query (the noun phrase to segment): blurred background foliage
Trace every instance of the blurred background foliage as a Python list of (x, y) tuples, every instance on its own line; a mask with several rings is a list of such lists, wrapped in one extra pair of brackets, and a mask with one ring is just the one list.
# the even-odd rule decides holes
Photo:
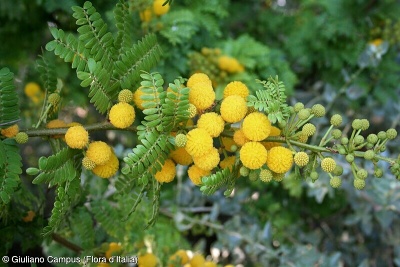
[[(174, 0), (168, 13), (160, 16), (144, 14), (152, 4), (152, 0), (128, 0), (134, 24), (131, 37), (135, 42), (150, 32), (155, 32), (164, 52), (157, 69), (169, 83), (178, 76), (188, 77), (195, 71), (207, 72), (219, 94), (229, 81), (238, 80), (246, 82), (251, 90), (256, 90), (255, 78), (263, 80), (276, 75), (285, 83), (292, 103), (302, 101), (309, 107), (316, 102), (328, 106), (328, 114), (339, 113), (347, 116), (349, 121), (355, 118), (368, 118), (371, 122), (371, 132), (398, 126), (400, 110), (399, 100), (400, 90), (400, 3), (396, 0), (319, 0), (221, 0)], [(223, 264), (231, 263), (244, 266), (400, 266), (400, 186), (384, 165), (385, 179), (368, 180), (365, 191), (356, 191), (344, 176), (342, 188), (334, 191), (329, 185), (329, 178), (322, 175), (315, 183), (296, 179), (290, 175), (281, 183), (266, 184), (241, 178), (233, 195), (226, 199), (221, 192), (206, 198), (185, 176), (184, 167), (179, 166), (177, 182), (163, 186), (161, 214), (155, 227), (145, 230), (146, 219), (151, 215), (151, 196), (144, 196), (138, 210), (125, 222), (109, 222), (104, 214), (115, 213), (128, 214), (133, 201), (114, 196), (113, 185), (85, 173), (83, 186), (88, 198), (78, 200), (76, 208), (60, 232), (62, 236), (82, 247), (85, 255), (104, 253), (104, 242), (121, 242), (125, 255), (134, 255), (150, 248), (164, 262), (178, 249), (198, 251)], [(0, 6), (0, 66), (10, 68), (16, 75), (24, 120), (21, 124), (29, 129), (36, 121), (41, 102), (24, 93), (24, 89), (29, 82), (38, 83), (43, 88), (36, 64), (37, 57), (51, 38), (48, 26), (54, 25), (69, 32), (76, 32), (77, 26), (72, 16), (71, 6), (84, 4), (83, 0), (22, 0), (18, 1), (2, 0)], [(46, 255), (70, 256), (74, 253), (54, 242), (43, 240), (40, 235), (50, 211), (46, 208), (55, 197), (52, 189), (31, 186), (31, 178), (22, 175), (25, 185), (12, 200), (16, 208), (7, 217), (16, 223), (0, 230), (5, 241), (5, 250), (31, 252), (39, 246)], [(54, 74), (59, 80), (62, 99), (59, 116), (66, 120), (90, 124), (103, 119), (88, 102), (87, 93), (81, 89), (73, 70), (50, 53), (43, 52), (43, 56), (57, 65)], [(109, 131), (96, 133), (91, 138), (113, 144), (119, 158), (125, 156), (138, 141), (130, 134)], [(39, 156), (51, 154), (49, 146), (37, 138), (21, 148), (25, 167), (35, 165)], [(96, 0), (93, 4), (108, 24), (110, 31), (116, 30), (112, 13), (116, 1)], [(400, 142), (398, 137), (388, 149), (387, 156), (393, 157), (399, 153)], [(33, 210), (38, 214), (31, 223), (22, 221), (28, 210)], [(327, 120), (321, 119), (316, 122), (320, 133), (329, 126)], [(228, 69), (221, 60), (229, 58), (230, 66), (236, 64), (237, 69)], [(93, 208), (90, 212), (85, 206), (88, 201)]]

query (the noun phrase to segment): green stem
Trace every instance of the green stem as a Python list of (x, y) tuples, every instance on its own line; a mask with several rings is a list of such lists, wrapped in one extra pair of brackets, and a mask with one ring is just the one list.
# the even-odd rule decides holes
[(333, 125), (331, 125), (328, 129), (327, 131), (321, 140), (319, 145), (322, 146), (326, 144), (325, 140), (332, 129), (333, 127)]

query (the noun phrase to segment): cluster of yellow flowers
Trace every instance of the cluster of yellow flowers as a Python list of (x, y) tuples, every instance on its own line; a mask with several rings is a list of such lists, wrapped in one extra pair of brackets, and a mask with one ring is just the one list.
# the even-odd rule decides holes
[(140, 13), (140, 19), (144, 22), (148, 22), (152, 19), (154, 15), (157, 16), (161, 16), (165, 14), (169, 11), (170, 7), (169, 4), (163, 6), (163, 3), (166, 1), (164, 0), (154, 0), (153, 4), (152, 6), (147, 8), (141, 12)]
[(44, 93), (41, 89), (39, 85), (35, 82), (30, 82), (26, 84), (24, 90), (25, 95), (35, 104), (39, 104), (44, 98)]
[(235, 58), (227, 56), (220, 56), (218, 60), (218, 65), (220, 69), (229, 73), (234, 73), (243, 72), (244, 70), (244, 66)]

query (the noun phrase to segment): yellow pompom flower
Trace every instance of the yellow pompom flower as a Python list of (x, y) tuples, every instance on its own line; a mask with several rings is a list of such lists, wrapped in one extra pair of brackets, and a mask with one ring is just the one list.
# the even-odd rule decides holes
[(336, 167), (336, 163), (334, 159), (332, 158), (324, 158), (321, 162), (321, 167), (323, 171), (328, 172), (328, 173), (333, 172), (333, 171)]
[(13, 125), (7, 128), (1, 129), (1, 135), (2, 135), (9, 138), (13, 137), (17, 135), (19, 131), (19, 126), (16, 124)]
[(202, 267), (204, 265), (205, 261), (205, 259), (203, 255), (201, 254), (196, 253), (191, 259), (190, 262), (191, 267)]
[(235, 142), (233, 139), (234, 138), (225, 137), (221, 137), (222, 143), (222, 145), (225, 147), (223, 148), (229, 152), (233, 152), (232, 150), (232, 146), (237, 144)]
[(153, 15), (152, 9), (148, 8), (146, 9), (141, 12), (140, 13), (140, 18), (142, 22), (148, 22), (152, 19), (152, 15)]
[(133, 101), (136, 106), (137, 107), (142, 110), (146, 109), (143, 106), (144, 100), (141, 99), (141, 96), (146, 94), (141, 90), (142, 88), (143, 87), (140, 87), (134, 92), (133, 97)]
[(163, 183), (167, 183), (171, 182), (175, 178), (176, 172), (176, 168), (175, 164), (171, 159), (167, 159), (162, 167), (162, 169), (155, 174), (155, 178), (158, 182)]
[(215, 93), (212, 86), (208, 83), (204, 82), (200, 83), (195, 83), (192, 87), (188, 87), (190, 88), (189, 95), (189, 102), (195, 106), (198, 110), (204, 110), (210, 108), (213, 104), (215, 100)]
[(109, 160), (113, 153), (112, 149), (109, 145), (102, 141), (96, 141), (90, 143), (88, 148), (86, 152), (86, 157), (87, 157), (91, 160), (97, 165), (101, 165), (106, 164)]
[(111, 109), (109, 114), (109, 118), (112, 125), (118, 128), (123, 129), (128, 127), (134, 122), (135, 116), (135, 112), (133, 107), (129, 104), (124, 102), (120, 102), (120, 103), (114, 105)]
[(65, 135), (65, 139), (67, 144), (70, 148), (77, 149), (81, 149), (85, 147), (88, 144), (89, 140), (89, 135), (85, 128), (82, 126), (71, 126), (67, 131)]
[(250, 141), (244, 134), (242, 129), (239, 129), (235, 131), (233, 138), (234, 142), (239, 146), (243, 146), (246, 143)]
[(186, 148), (178, 148), (170, 153), (170, 157), (174, 160), (175, 163), (186, 166), (190, 165), (193, 161), (192, 157), (190, 155), (185, 149)]
[(112, 257), (113, 256), (117, 255), (121, 252), (122, 248), (121, 245), (115, 242), (111, 242), (108, 249), (105, 253), (106, 258), (108, 258), (108, 259)]
[(164, 15), (165, 14), (169, 11), (170, 7), (170, 5), (168, 4), (164, 6), (163, 7), (163, 3), (166, 1), (164, 0), (155, 0), (153, 3), (153, 12), (158, 16)]
[(253, 112), (245, 117), (243, 121), (242, 128), (242, 130), (244, 134), (249, 140), (256, 141), (261, 141), (268, 137), (271, 131), (271, 124), (267, 116), (264, 114), (260, 112)]
[(201, 115), (197, 123), (198, 128), (202, 128), (206, 130), (211, 136), (212, 137), (217, 137), (221, 134), (224, 129), (224, 121), (221, 116), (214, 112), (208, 112), (210, 113), (205, 113)]
[(38, 84), (34, 82), (30, 82), (26, 84), (24, 90), (25, 95), (31, 99), (35, 104), (37, 104), (42, 100), (44, 99), (44, 94), (39, 85), (40, 84)]
[(192, 156), (195, 157), (199, 157), (204, 155), (208, 152), (213, 148), (213, 142), (212, 138), (207, 131), (201, 128), (197, 128), (188, 132), (187, 136), (187, 140), (185, 148), (188, 153)]
[[(64, 128), (69, 126), (62, 120), (58, 119), (55, 119), (50, 121), (46, 124), (46, 128), (52, 129), (59, 128)], [(63, 135), (54, 135), (53, 138), (62, 138), (65, 136)]]
[[(280, 136), (281, 132), (282, 131), (278, 128), (274, 126), (271, 126), (271, 130), (269, 136), (270, 137), (276, 137)], [(278, 142), (262, 142), (262, 143), (267, 150), (270, 150), (272, 147), (281, 146), (282, 144)]]
[(217, 267), (217, 264), (211, 261), (206, 261), (203, 266), (204, 267)]
[(195, 165), (202, 169), (207, 171), (211, 170), (217, 166), (220, 160), (220, 157), (217, 149), (213, 147), (213, 148), (204, 155), (197, 157), (194, 156), (193, 159)]
[(156, 256), (152, 253), (146, 253), (144, 254), (139, 256), (138, 259), (138, 267), (155, 267), (157, 264), (158, 260)]
[(237, 95), (243, 97), (245, 100), (249, 94), (249, 90), (247, 86), (243, 83), (239, 81), (232, 81), (234, 82), (230, 82), (225, 88), (223, 94), (223, 98), (225, 98), (232, 95)]
[(118, 172), (119, 165), (119, 161), (115, 154), (113, 153), (112, 153), (108, 161), (106, 162), (102, 165), (96, 165), (92, 170), (93, 173), (98, 176), (102, 178), (109, 178), (116, 174), (117, 170)]
[[(189, 258), (186, 252), (186, 251), (181, 249), (181, 250), (176, 251), (172, 256), (170, 256), (169, 260), (171, 261), (175, 261), (179, 258), (181, 262), (181, 265), (183, 265), (189, 262)], [(173, 266), (171, 265), (170, 265), (171, 267)]]
[(234, 95), (226, 97), (223, 101), (222, 100), (220, 111), (222, 117), (226, 122), (233, 123), (239, 122), (241, 120), (246, 116), (247, 110), (247, 106), (246, 101), (240, 96)]
[(197, 185), (201, 184), (201, 178), (205, 176), (207, 176), (212, 172), (201, 169), (195, 165), (192, 165), (192, 166), (188, 168), (188, 175), (190, 179), (193, 183), (193, 184)]
[(212, 83), (208, 75), (204, 73), (196, 73), (192, 75), (191, 75), (188, 80), (187, 83), (187, 87), (192, 88), (193, 86), (194, 85), (198, 83), (205, 83), (211, 85), (212, 85)]
[(222, 169), (229, 168), (231, 170), (235, 163), (236, 157), (234, 156), (229, 156), (231, 157), (227, 157), (223, 159), (220, 163), (221, 164), (219, 164)]
[(218, 65), (220, 69), (229, 73), (235, 73), (244, 71), (244, 67), (241, 65), (237, 59), (227, 56), (222, 56), (218, 58)]
[(293, 164), (293, 156), (292, 151), (287, 148), (279, 146), (280, 147), (275, 147), (271, 148), (268, 152), (268, 158), (266, 162), (266, 163), (269, 168), (269, 169), (278, 174), (282, 174), (288, 171), (289, 171)]
[(240, 159), (244, 166), (250, 169), (257, 169), (263, 166), (269, 156), (268, 157), (267, 151), (263, 145), (261, 143), (257, 142), (246, 142), (240, 150)]

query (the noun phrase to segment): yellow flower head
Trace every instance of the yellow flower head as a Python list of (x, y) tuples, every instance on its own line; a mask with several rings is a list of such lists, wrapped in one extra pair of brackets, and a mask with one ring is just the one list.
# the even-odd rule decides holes
[(328, 172), (328, 173), (333, 172), (333, 171), (336, 167), (336, 163), (334, 159), (327, 157), (329, 158), (324, 158), (321, 162), (321, 167), (323, 171)]
[(81, 149), (85, 147), (88, 143), (89, 141), (89, 135), (88, 133), (83, 126), (71, 126), (67, 131), (65, 135), (65, 139), (68, 146), (75, 149)]
[[(54, 119), (54, 120), (49, 121), (46, 126), (46, 128), (52, 129), (55, 128), (61, 128), (68, 127), (68, 125), (62, 120), (58, 119)], [(53, 138), (62, 138), (65, 136), (63, 135), (54, 135)]]
[(229, 168), (231, 170), (235, 163), (236, 158), (235, 156), (231, 156), (229, 157), (223, 158), (225, 159), (221, 161), (220, 164), (219, 164), (222, 169)]
[(217, 264), (214, 262), (210, 261), (206, 261), (203, 266), (204, 267), (217, 267)]
[(225, 88), (223, 94), (223, 98), (225, 98), (232, 95), (238, 95), (246, 99), (249, 94), (249, 90), (247, 86), (243, 83), (239, 81), (232, 81), (234, 82), (230, 82)]
[(221, 70), (226, 71), (229, 73), (235, 73), (244, 71), (244, 67), (241, 65), (237, 59), (227, 56), (220, 56), (218, 60), (218, 65)]
[(208, 75), (204, 73), (196, 73), (192, 75), (191, 75), (188, 80), (187, 83), (187, 87), (192, 88), (193, 86), (194, 85), (198, 83), (205, 83), (211, 85), (212, 85), (212, 83)]
[(292, 151), (287, 148), (279, 146), (278, 147), (274, 147), (269, 150), (268, 158), (266, 162), (266, 163), (270, 170), (271, 170), (276, 173), (281, 174), (285, 173), (290, 170), (293, 164), (293, 156)]
[(210, 113), (205, 113), (201, 115), (197, 123), (198, 128), (202, 128), (206, 130), (211, 136), (212, 137), (217, 137), (221, 134), (224, 129), (224, 121), (221, 116), (214, 112), (208, 112)]
[(105, 254), (107, 258), (109, 258), (114, 255), (116, 255), (120, 253), (122, 248), (121, 245), (115, 242), (111, 242), (109, 245), (109, 247)]
[(216, 167), (218, 164), (220, 160), (220, 157), (217, 149), (213, 147), (210, 151), (208, 151), (205, 155), (197, 157), (193, 157), (194, 164), (200, 168), (204, 170), (209, 171)]
[(142, 22), (149, 22), (152, 18), (153, 12), (152, 14), (152, 9), (148, 8), (146, 9), (141, 12), (140, 13), (140, 18)]
[(192, 87), (188, 87), (190, 88), (189, 95), (189, 102), (193, 104), (198, 110), (204, 110), (211, 107), (213, 105), (215, 98), (215, 93), (213, 89), (212, 85), (206, 82), (202, 82), (200, 83), (195, 83)]
[(44, 97), (44, 94), (40, 87), (37, 83), (33, 82), (30, 82), (26, 84), (24, 90), (25, 95), (29, 97), (35, 104), (39, 103)]
[(96, 165), (92, 170), (93, 173), (98, 176), (102, 178), (109, 178), (116, 174), (116, 171), (117, 173), (119, 167), (119, 163), (118, 159), (114, 153), (111, 153), (109, 160), (102, 165)]
[(267, 116), (264, 114), (260, 112), (253, 112), (244, 118), (242, 126), (242, 130), (245, 136), (249, 139), (253, 141), (261, 141), (268, 137), (270, 133), (271, 129), (271, 124)]
[(102, 141), (96, 141), (90, 143), (88, 148), (86, 152), (86, 157), (87, 157), (91, 160), (97, 165), (102, 165), (109, 161), (111, 156), (112, 156), (113, 152), (110, 146), (104, 142)]
[(118, 128), (123, 129), (128, 127), (134, 122), (135, 116), (135, 112), (133, 107), (129, 104), (124, 102), (120, 102), (120, 103), (114, 105), (111, 109), (109, 115), (109, 117), (111, 124)]
[(85, 156), (82, 160), (82, 165), (85, 169), (90, 170), (92, 170), (95, 166), (96, 168), (96, 164), (91, 160), (87, 157)]
[(170, 7), (170, 5), (168, 4), (164, 6), (163, 7), (163, 3), (166, 1), (164, 0), (155, 0), (153, 4), (153, 12), (158, 16), (164, 15), (165, 14), (169, 11)]
[(203, 255), (201, 254), (195, 254), (190, 261), (190, 263), (191, 267), (200, 267), (204, 265), (205, 261), (205, 259)]
[(222, 145), (225, 147), (223, 148), (229, 152), (233, 152), (231, 148), (232, 148), (233, 145), (237, 145), (236, 144), (233, 139), (233, 138), (226, 137), (222, 137), (221, 139), (222, 141)]
[(244, 166), (250, 169), (257, 169), (261, 167), (267, 160), (267, 155), (269, 159), (269, 157), (265, 148), (261, 143), (257, 142), (246, 142), (240, 150), (240, 159)]
[(134, 92), (133, 97), (133, 101), (136, 106), (137, 107), (142, 110), (144, 110), (143, 104), (144, 100), (141, 99), (141, 96), (146, 94), (140, 89), (143, 87), (140, 87)]
[(212, 172), (201, 169), (195, 165), (192, 165), (188, 170), (188, 175), (191, 180), (193, 183), (193, 184), (197, 185), (201, 184), (201, 178), (205, 176), (207, 176)]
[(9, 138), (13, 137), (17, 135), (19, 131), (19, 126), (16, 124), (13, 125), (7, 128), (3, 129), (1, 129), (1, 135), (2, 135)]
[(195, 157), (199, 157), (204, 155), (208, 152), (213, 148), (213, 142), (212, 138), (207, 131), (201, 128), (197, 128), (188, 132), (187, 137), (187, 142), (185, 148), (188, 153), (192, 156)]
[(237, 130), (236, 130), (233, 137), (234, 142), (239, 146), (243, 146), (246, 143), (250, 141), (244, 134), (243, 130), (241, 129)]
[(240, 96), (234, 95), (226, 97), (223, 101), (222, 100), (220, 111), (222, 117), (225, 121), (230, 123), (234, 123), (238, 122), (244, 118), (247, 112), (247, 108), (246, 101)]
[[(275, 137), (280, 136), (281, 132), (282, 131), (278, 128), (274, 126), (271, 126), (271, 131), (269, 135), (269, 137)], [(272, 147), (281, 146), (282, 144), (278, 142), (262, 142), (262, 143), (267, 150), (270, 150)]]
[(193, 160), (189, 153), (183, 147), (175, 150), (170, 153), (170, 157), (178, 164), (186, 166), (190, 165), (193, 161)]
[(162, 167), (162, 169), (155, 174), (155, 178), (158, 182), (163, 183), (167, 183), (171, 182), (175, 178), (176, 172), (176, 168), (175, 164), (171, 159), (167, 159)]
[(156, 256), (152, 253), (146, 253), (144, 254), (139, 256), (138, 259), (138, 266), (141, 267), (155, 267), (157, 264), (158, 260)]
[(181, 250), (176, 251), (172, 256), (170, 256), (169, 260), (171, 261), (175, 261), (179, 258), (180, 258), (181, 264), (182, 265), (183, 265), (189, 262), (189, 258), (186, 252), (186, 251), (181, 249)]

